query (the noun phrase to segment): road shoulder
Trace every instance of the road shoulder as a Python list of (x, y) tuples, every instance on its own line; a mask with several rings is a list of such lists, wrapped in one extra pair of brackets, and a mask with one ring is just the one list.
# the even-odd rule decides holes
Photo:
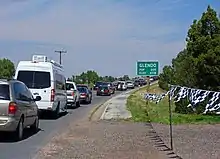
[[(129, 96), (129, 93), (125, 92), (121, 94), (114, 97), (103, 104), (99, 108), (93, 115), (90, 122), (87, 118), (87, 120), (82, 120), (77, 122), (73, 122), (66, 131), (62, 134), (56, 137), (42, 149), (37, 158), (41, 159), (45, 159), (62, 158), (62, 159), (69, 158), (104, 158), (114, 158), (131, 159), (135, 158), (140, 159), (164, 159), (168, 158), (165, 151), (159, 151), (155, 146), (154, 142), (151, 138), (150, 132), (152, 132), (152, 127), (147, 123), (133, 123), (129, 121), (121, 120), (117, 121), (118, 117), (114, 120), (100, 120), (100, 115), (104, 116), (106, 109), (107, 109), (106, 104), (112, 103), (118, 105), (118, 99), (124, 100), (124, 106), (120, 105), (124, 108), (126, 108), (126, 98), (119, 98), (123, 96)], [(115, 111), (113, 111), (112, 117), (107, 119), (114, 119), (115, 115)], [(103, 116), (102, 119), (105, 119)]]

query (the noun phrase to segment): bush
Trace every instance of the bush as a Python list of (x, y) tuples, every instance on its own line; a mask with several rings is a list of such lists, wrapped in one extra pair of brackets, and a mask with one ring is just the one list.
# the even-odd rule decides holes
[(186, 107), (189, 105), (189, 101), (186, 99), (181, 99), (180, 101), (175, 103), (175, 107), (176, 105), (175, 110), (176, 113), (187, 114), (193, 114), (194, 112), (192, 108), (193, 107)]
[(168, 91), (169, 90), (168, 83), (164, 81), (160, 80), (158, 82), (159, 87), (164, 90)]
[[(199, 104), (195, 106), (195, 109), (194, 109), (191, 107), (186, 107), (188, 106), (190, 102), (189, 101), (186, 97), (185, 99), (181, 99), (179, 102), (175, 103), (175, 111), (176, 113), (187, 114), (202, 114), (205, 110), (206, 104), (208, 103), (208, 99), (202, 102), (198, 103)], [(213, 113), (208, 113), (211, 114)]]

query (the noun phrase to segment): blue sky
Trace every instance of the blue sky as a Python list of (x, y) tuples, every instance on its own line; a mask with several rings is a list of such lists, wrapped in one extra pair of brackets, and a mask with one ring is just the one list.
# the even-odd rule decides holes
[(202, 12), (204, 12), (209, 4), (218, 12), (220, 12), (220, 0), (128, 0), (32, 0), (9, 0), (0, 2), (0, 18), (1, 22), (0, 29), (0, 57), (5, 57), (11, 59), (16, 65), (19, 60), (30, 60), (33, 54), (44, 54), (55, 60), (59, 59), (59, 55), (53, 52), (58, 49), (64, 49), (68, 51), (67, 55), (63, 55), (63, 61), (67, 77), (68, 76), (90, 69), (96, 70), (102, 75), (109, 75), (118, 76), (126, 74), (133, 76), (136, 74), (135, 69), (136, 60), (158, 60), (161, 67), (170, 63), (177, 53), (185, 47), (185, 40), (187, 31), (193, 20), (201, 17)]

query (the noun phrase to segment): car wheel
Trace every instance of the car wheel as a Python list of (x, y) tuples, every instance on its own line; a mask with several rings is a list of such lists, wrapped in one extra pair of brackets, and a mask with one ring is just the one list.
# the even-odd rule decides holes
[(76, 103), (76, 107), (80, 107), (80, 101), (77, 101)]
[(88, 104), (89, 104), (89, 98), (88, 96), (85, 100), (85, 103)]
[(24, 127), (23, 122), (23, 118), (21, 118), (18, 124), (15, 134), (15, 140), (18, 141), (22, 140), (23, 138)]
[(59, 103), (55, 111), (51, 113), (53, 114), (52, 115), (53, 119), (58, 119), (60, 114), (59, 115), (60, 111), (60, 105)]
[(38, 116), (37, 116), (33, 125), (31, 125), (30, 129), (31, 127), (31, 131), (32, 130), (35, 132), (37, 132), (39, 127), (39, 120)]
[(75, 108), (76, 106), (76, 102), (72, 102), (74, 103), (71, 103), (70, 108)]

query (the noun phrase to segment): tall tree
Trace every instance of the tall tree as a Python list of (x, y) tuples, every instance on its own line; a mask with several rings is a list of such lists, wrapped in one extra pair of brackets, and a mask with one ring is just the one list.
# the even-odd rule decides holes
[(165, 66), (163, 69), (163, 73), (160, 74), (159, 79), (160, 77), (159, 83), (158, 83), (160, 87), (166, 90), (168, 90), (168, 84), (169, 84), (173, 83), (173, 79), (174, 71), (172, 67), (170, 66)]
[(15, 68), (13, 62), (8, 59), (4, 58), (2, 59), (0, 59), (0, 71), (1, 69), (0, 74), (0, 78), (11, 78), (13, 77), (15, 72)]
[[(187, 42), (186, 49), (180, 52), (175, 59), (172, 60), (172, 66), (173, 72), (170, 72), (173, 77), (171, 82), (174, 84), (182, 85), (190, 87), (194, 87), (203, 89), (214, 90), (220, 90), (219, 82), (220, 84), (220, 64), (219, 66), (220, 60), (220, 21), (218, 17), (216, 12), (208, 5), (207, 11), (203, 13), (200, 20), (194, 20), (188, 32), (186, 40)], [(161, 83), (168, 83), (167, 73), (167, 68), (165, 68), (163, 73), (160, 76)]]
[(196, 66), (195, 75), (195, 76), (197, 80), (196, 85), (197, 87), (205, 89), (218, 90), (220, 89), (219, 85), (220, 81), (220, 64), (219, 66), (220, 60), (220, 21), (218, 17), (216, 12), (209, 6), (208, 5), (207, 11), (203, 13), (203, 14), (200, 20), (194, 20), (194, 21), (191, 27), (188, 32), (187, 43), (187, 47), (188, 53), (195, 59), (193, 59)]
[(93, 84), (99, 80), (99, 77), (97, 72), (95, 71), (89, 70), (86, 72), (89, 85), (90, 83), (94, 83)]
[(83, 83), (87, 83), (88, 82), (87, 79), (87, 74), (84, 72), (83, 71), (80, 75), (81, 82)]

